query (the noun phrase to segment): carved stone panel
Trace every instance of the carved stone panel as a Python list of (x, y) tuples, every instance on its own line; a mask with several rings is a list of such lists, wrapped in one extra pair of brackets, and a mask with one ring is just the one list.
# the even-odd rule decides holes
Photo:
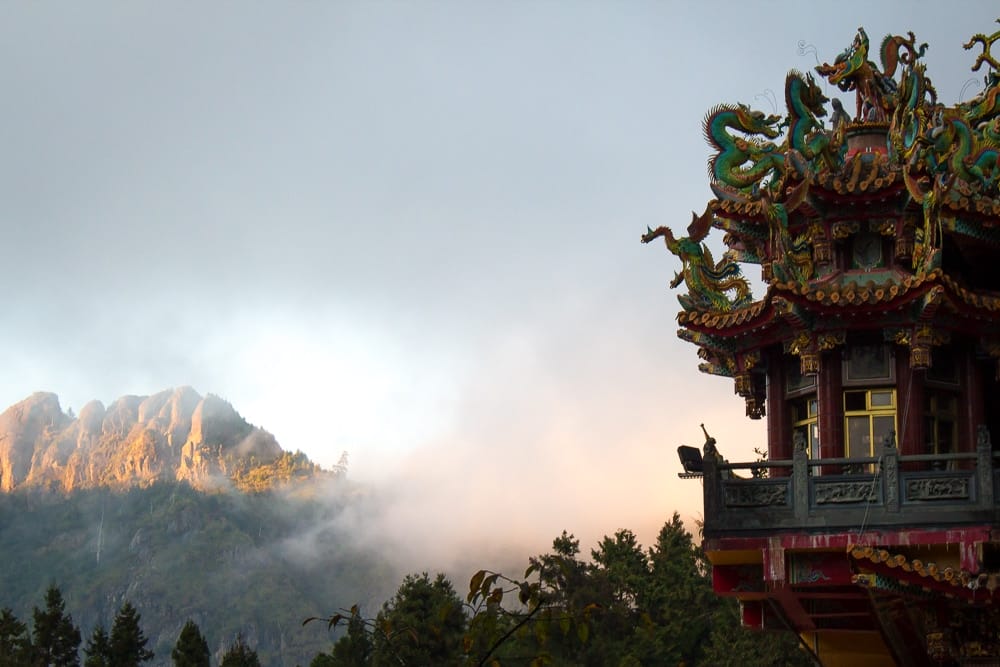
[(827, 504), (843, 504), (879, 501), (879, 486), (871, 479), (854, 481), (815, 482), (814, 496), (816, 505)]
[(917, 500), (922, 501), (970, 499), (970, 480), (968, 476), (959, 477), (943, 477), (910, 479), (906, 481), (906, 498), (912, 501)]
[(726, 507), (753, 507), (784, 506), (788, 504), (788, 481), (773, 482), (769, 481), (756, 483), (750, 482), (743, 482), (724, 484), (724, 503)]

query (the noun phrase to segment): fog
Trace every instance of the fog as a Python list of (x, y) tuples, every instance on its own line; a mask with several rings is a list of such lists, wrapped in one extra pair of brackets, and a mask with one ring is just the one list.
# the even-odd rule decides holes
[(749, 460), (764, 442), (763, 423), (748, 421), (729, 379), (701, 375), (695, 348), (676, 339), (677, 300), (668, 285), (680, 263), (660, 245), (638, 243), (646, 226), (683, 228), (710, 197), (700, 120), (715, 103), (743, 101), (770, 113), (788, 71), (834, 59), (863, 24), (873, 39), (909, 30), (931, 45), (925, 60), (943, 102), (969, 98), (982, 87), (962, 44), (974, 33), (994, 30), (995, 3), (971, 1), (952, 13), (921, 1), (804, 6), (800, 3), (485, 3), (445, 2), (8, 4), (0, 8), (0, 50), (9, 66), (0, 71), (6, 101), (0, 125), (0, 278), (7, 287), (0, 343), (0, 405), (10, 405), (37, 390), (56, 391), (66, 408), (185, 385), (226, 398), (250, 421), (274, 433), (281, 444), (329, 467), (347, 450), (351, 477), (371, 498), (368, 514), (342, 517), (365, 540), (422, 569), (544, 551), (563, 528), (578, 535), (585, 550), (619, 528), (631, 528), (647, 546), (675, 509), (690, 523), (700, 515), (699, 482), (677, 480), (676, 445), (701, 443), (703, 422), (729, 460)]

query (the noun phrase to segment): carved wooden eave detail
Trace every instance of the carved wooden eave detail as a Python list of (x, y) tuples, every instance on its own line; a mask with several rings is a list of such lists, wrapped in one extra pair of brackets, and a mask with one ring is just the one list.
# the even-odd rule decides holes
[(858, 154), (849, 159), (838, 173), (827, 172), (818, 174), (814, 184), (827, 191), (841, 196), (874, 195), (896, 194), (902, 187), (902, 179), (897, 169), (893, 168), (880, 153)]
[(725, 312), (713, 311), (680, 311), (677, 316), (678, 323), (686, 327), (693, 327), (701, 329), (725, 329), (752, 324), (759, 320), (767, 305), (766, 301), (762, 300), (745, 307)]
[[(911, 587), (914, 595), (934, 591), (953, 597), (980, 603), (991, 601), (1000, 585), (1000, 573), (987, 571), (971, 572), (953, 564), (938, 563), (887, 549), (869, 545), (849, 545), (846, 551), (859, 571), (853, 577), (854, 583), (869, 588), (897, 589)], [(968, 495), (968, 488), (960, 484), (939, 483), (928, 486), (924, 491), (928, 498), (959, 498)]]

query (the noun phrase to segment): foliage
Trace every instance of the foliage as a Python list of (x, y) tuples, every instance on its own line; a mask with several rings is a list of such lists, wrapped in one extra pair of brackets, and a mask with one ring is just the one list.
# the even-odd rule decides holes
[(110, 637), (110, 649), (109, 654), (112, 664), (116, 667), (138, 667), (141, 663), (149, 661), (154, 657), (154, 653), (147, 649), (148, 640), (145, 636), (139, 624), (140, 616), (132, 604), (126, 601), (122, 606), (114, 620)]
[(445, 665), (460, 652), (466, 625), (463, 603), (443, 574), (438, 574), (432, 582), (426, 572), (418, 576), (407, 575), (393, 598), (385, 603), (375, 620), (376, 628), (373, 638), (372, 665)]
[(114, 667), (111, 656), (111, 647), (109, 637), (103, 625), (98, 624), (88, 640), (84, 649), (85, 659), (83, 663), (84, 667)]
[(78, 653), (81, 642), (81, 635), (71, 616), (65, 612), (65, 604), (60, 589), (52, 583), (45, 593), (45, 610), (34, 607), (32, 642), (34, 660), (50, 667), (74, 667), (80, 664)]
[(210, 667), (210, 653), (207, 642), (196, 623), (189, 619), (185, 624), (171, 653), (171, 657), (175, 667)]
[[(310, 667), (351, 667), (370, 664), (374, 650), (374, 644), (367, 623), (360, 614), (356, 604), (349, 612), (347, 623), (347, 633), (337, 641), (329, 654), (318, 654), (310, 664)], [(332, 627), (345, 618), (341, 613), (329, 619), (328, 627)]]
[(238, 634), (235, 642), (227, 649), (220, 662), (220, 667), (262, 667), (256, 652), (248, 646), (242, 634)]
[(320, 468), (315, 464), (301, 451), (293, 452), (284, 452), (276, 459), (268, 463), (259, 463), (252, 456), (245, 462), (239, 462), (239, 467), (234, 471), (233, 482), (239, 490), (245, 492), (260, 493), (270, 490), (278, 485), (294, 481), (310, 480), (313, 476), (320, 474)]
[[(603, 666), (664, 665), (806, 665), (810, 663), (791, 632), (778, 636), (741, 629), (735, 602), (716, 597), (711, 588), (710, 565), (676, 513), (661, 529), (654, 546), (645, 551), (631, 531), (621, 530), (602, 540), (586, 562), (580, 558), (579, 541), (566, 532), (554, 540), (551, 552), (531, 558), (522, 580), (484, 569), (471, 576), (466, 604), (468, 619), (460, 645), (439, 640), (461, 629), (458, 620), (446, 629), (441, 621), (456, 608), (447, 581), (439, 577), (434, 583), (441, 589), (435, 598), (427, 575), (406, 577), (396, 596), (373, 621), (361, 619), (356, 607), (327, 619), (331, 628), (346, 620), (349, 630), (329, 654), (317, 656), (311, 667), (354, 665), (558, 665)], [(347, 648), (363, 645), (365, 635), (378, 648), (370, 659), (366, 653), (348, 654)], [(415, 650), (436, 640), (438, 651), (432, 655)]]
[(16, 617), (10, 608), (5, 608), (0, 611), (0, 665), (8, 665), (12, 667), (20, 667), (28, 665), (31, 657), (31, 644), (27, 626)]
[(381, 557), (353, 544), (337, 520), (347, 503), (348, 482), (341, 477), (297, 486), (295, 491), (252, 494), (198, 491), (185, 483), (160, 483), (124, 491), (88, 488), (66, 496), (25, 491), (0, 495), (0, 521), (5, 531), (0, 546), (0, 562), (17, 563), (18, 567), (0, 568), (0, 605), (30, 624), (32, 606), (38, 604), (49, 581), (56, 581), (85, 639), (100, 620), (110, 632), (112, 620), (126, 596), (140, 613), (150, 649), (167, 662), (186, 618), (194, 618), (207, 638), (235, 637), (238, 632), (252, 633), (262, 664), (307, 664), (316, 653), (329, 647), (328, 639), (301, 625), (302, 616), (322, 613), (330, 599), (343, 594), (366, 605), (380, 604), (391, 595), (400, 579)]

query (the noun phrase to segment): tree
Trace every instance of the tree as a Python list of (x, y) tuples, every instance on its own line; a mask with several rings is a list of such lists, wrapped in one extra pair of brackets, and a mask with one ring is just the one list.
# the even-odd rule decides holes
[(248, 646), (242, 634), (238, 634), (235, 643), (230, 646), (223, 656), (219, 667), (261, 667), (257, 653)]
[(210, 653), (207, 642), (196, 623), (192, 620), (188, 620), (184, 626), (171, 653), (171, 657), (175, 667), (210, 667)]
[[(310, 667), (358, 667), (367, 665), (371, 663), (374, 646), (371, 633), (368, 627), (368, 623), (359, 613), (356, 605), (350, 611), (347, 623), (347, 633), (338, 640), (329, 654), (319, 654), (310, 662)], [(336, 621), (331, 620), (331, 627), (343, 619), (343, 614), (335, 617)]]
[(418, 576), (407, 575), (393, 598), (385, 603), (375, 620), (373, 643), (372, 664), (378, 667), (385, 665), (438, 665), (454, 663), (462, 653), (463, 641), (467, 621), (463, 609), (463, 603), (446, 577), (441, 573), (432, 581), (426, 572)]
[(26, 624), (20, 621), (9, 608), (0, 609), (0, 665), (8, 665), (12, 667), (22, 667), (30, 664), (31, 645)]
[(53, 583), (47, 590), (45, 597), (45, 610), (35, 607), (33, 611), (33, 631), (32, 640), (34, 661), (50, 667), (77, 667), (80, 663), (78, 654), (81, 638), (79, 630), (74, 624), (71, 616), (65, 613), (65, 605), (60, 591)]
[(110, 642), (108, 635), (103, 625), (98, 624), (88, 641), (84, 651), (85, 654), (84, 667), (113, 667)]
[(126, 600), (115, 617), (110, 636), (110, 653), (111, 663), (116, 667), (137, 667), (142, 663), (153, 659), (154, 653), (146, 648), (148, 641), (139, 625), (140, 615), (130, 602)]

